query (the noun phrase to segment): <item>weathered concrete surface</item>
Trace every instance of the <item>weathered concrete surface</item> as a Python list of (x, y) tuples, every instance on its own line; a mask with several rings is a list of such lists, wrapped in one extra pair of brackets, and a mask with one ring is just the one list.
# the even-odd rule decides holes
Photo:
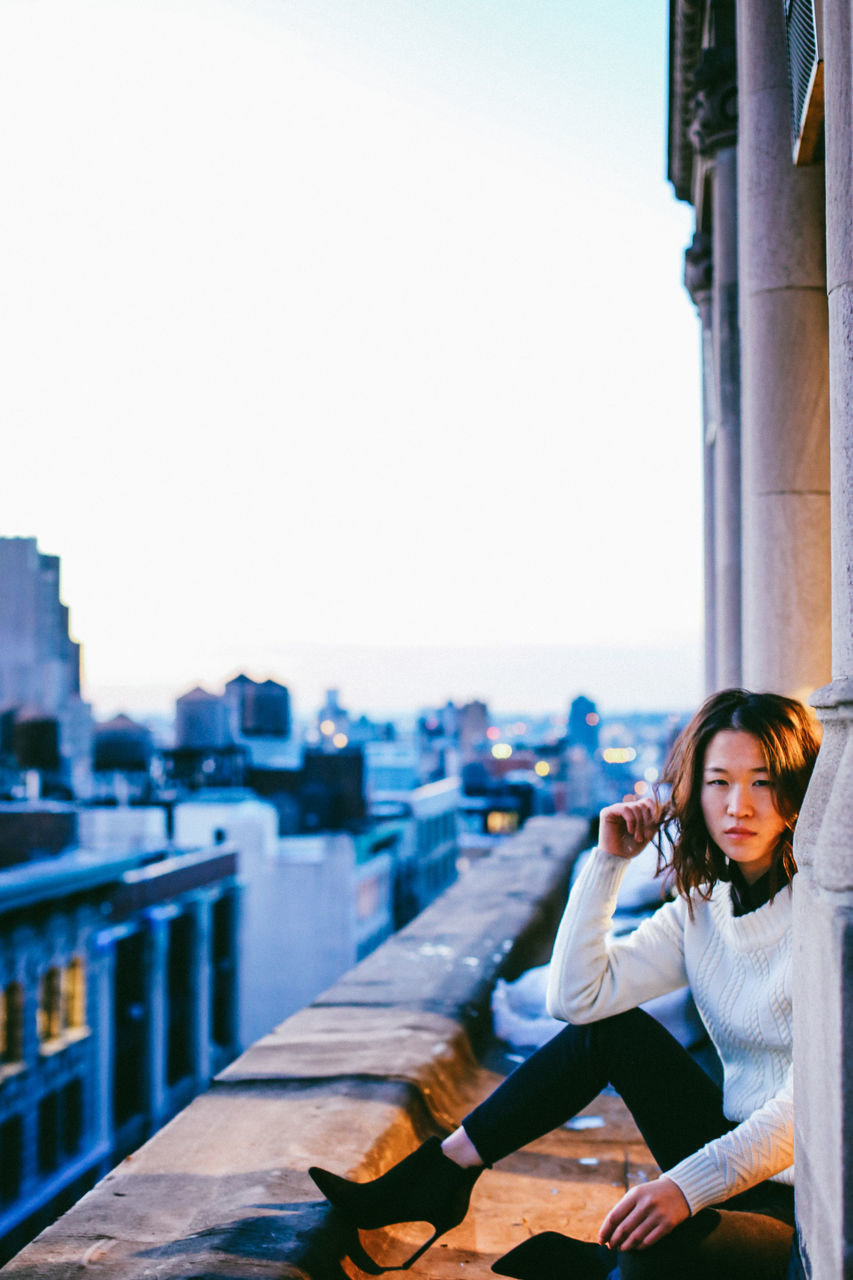
[(217, 1078), (222, 1082), (279, 1081), (284, 1079), (323, 1080), (389, 1080), (406, 1083), (424, 1100), (436, 1122), (445, 1129), (455, 1124), (460, 1102), (470, 1095), (470, 1081), (476, 1074), (476, 1062), (467, 1035), (457, 1022), (437, 1014), (410, 1012), (397, 1008), (383, 1009), (339, 1006), (325, 1008), (313, 1006), (295, 1015), (273, 1033), (255, 1044)]
[[(477, 865), (442, 899), (317, 1001), (246, 1051), (194, 1102), (1, 1270), (17, 1280), (60, 1280), (83, 1273), (113, 1280), (290, 1277), (355, 1280), (375, 1269), (368, 1256), (387, 1266), (399, 1261), (428, 1230), (414, 1225), (362, 1235), (370, 1256), (360, 1255), (358, 1238), (344, 1228), (306, 1175), (315, 1162), (358, 1177), (373, 1177), (432, 1133), (450, 1129), (501, 1077), (477, 1064), (471, 1043), (485, 1040), (487, 997), (498, 971), (511, 973), (542, 958), (563, 905), (569, 868), (583, 840), (582, 823), (537, 819), (499, 853)], [(617, 1099), (601, 1098), (590, 1108), (607, 1123), (580, 1131), (561, 1130), (508, 1159), (479, 1180), (468, 1219), (414, 1264), (412, 1275), (487, 1277), (493, 1259), (536, 1230), (562, 1228), (592, 1239), (606, 1210), (635, 1178), (649, 1175), (649, 1156)]]
[[(304, 1171), (318, 1157), (342, 1171), (358, 1167), (366, 1178), (418, 1144), (427, 1130), (425, 1112), (412, 1124), (405, 1087), (339, 1083), (332, 1091), (320, 1084), (285, 1091), (267, 1083), (212, 1089), (111, 1174), (56, 1225), (3, 1269), (3, 1274), (52, 1280), (78, 1275), (167, 1280), (244, 1280), (267, 1276), (321, 1280), (363, 1280), (372, 1270), (359, 1264), (355, 1239), (342, 1229)], [(421, 1277), (467, 1276), (485, 1280), (496, 1257), (538, 1230), (561, 1229), (592, 1239), (611, 1204), (637, 1179), (654, 1175), (654, 1166), (618, 1099), (602, 1097), (586, 1110), (607, 1122), (600, 1128), (579, 1132), (559, 1130), (499, 1164), (478, 1182), (467, 1219), (416, 1262), (410, 1274)], [(426, 1225), (408, 1225), (360, 1234), (367, 1257), (383, 1267), (401, 1263), (430, 1232)], [(481, 1070), (472, 1098), (487, 1094), (500, 1077)]]

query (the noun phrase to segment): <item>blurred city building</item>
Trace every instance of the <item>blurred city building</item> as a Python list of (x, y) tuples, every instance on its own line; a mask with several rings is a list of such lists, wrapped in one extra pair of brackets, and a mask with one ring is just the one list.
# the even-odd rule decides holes
[(348, 829), (328, 829), (308, 835), (281, 835), (278, 806), (248, 789), (228, 788), (201, 790), (175, 804), (173, 814), (174, 841), (180, 847), (222, 841), (239, 848), (240, 881), (243, 887), (243, 927), (241, 937), (239, 1040), (243, 1046), (270, 1032), (278, 1022), (311, 1000), (393, 931), (394, 841), (388, 842), (375, 827), (359, 835)]
[(80, 692), (80, 647), (69, 635), (69, 611), (60, 598), (60, 558), (39, 552), (36, 538), (4, 538), (0, 538), (0, 788), (8, 795), (22, 793), (26, 774), (28, 788), (57, 796), (85, 795), (90, 787), (91, 713)]
[(155, 755), (151, 731), (122, 713), (108, 721), (96, 725), (93, 731), (92, 754), (92, 767), (94, 779), (93, 798), (139, 803), (150, 800), (152, 792), (152, 763)]
[(235, 740), (232, 707), (224, 696), (214, 694), (200, 687), (196, 687), (176, 699), (175, 746), (163, 752), (166, 779), (180, 788), (198, 789), (202, 787), (242, 786), (249, 758), (247, 750)]
[(457, 875), (459, 781), (427, 782), (411, 742), (398, 742), (394, 725), (349, 714), (333, 689), (303, 737), (293, 733), (288, 689), (270, 680), (259, 684), (242, 674), (226, 684), (223, 695), (196, 688), (181, 696), (176, 703), (175, 746), (162, 749), (160, 781), (150, 794), (166, 810), (169, 834), (177, 846), (226, 838), (239, 848), (246, 923), (242, 946), (240, 1039), (246, 1044), (311, 999), (441, 893)]
[(595, 702), (584, 695), (579, 695), (571, 702), (567, 730), (569, 745), (581, 747), (590, 755), (594, 755), (599, 743), (600, 716)]
[(351, 735), (350, 718), (348, 712), (340, 705), (338, 689), (327, 690), (325, 701), (317, 715), (318, 740), (325, 751), (343, 748), (347, 745)]
[(238, 891), (235, 850), (222, 846), (178, 853), (156, 842), (136, 851), (86, 847), (79, 838), (80, 809), (75, 805), (44, 801), (0, 805), (0, 1256), (0, 1262), (189, 1101), (237, 1052)]
[(291, 735), (291, 715), (289, 690), (271, 678), (258, 683), (243, 673), (225, 684), (225, 702), (233, 710), (233, 727), (235, 736), (250, 739), (271, 739), (275, 741), (288, 740)]
[(369, 811), (377, 826), (378, 832), (387, 842), (392, 833), (397, 833), (394, 842), (394, 868), (392, 909), (393, 929), (397, 930), (419, 913), (456, 879), (460, 846), (460, 823), (462, 808), (461, 784), (458, 778), (452, 777), (414, 786), (373, 790)]

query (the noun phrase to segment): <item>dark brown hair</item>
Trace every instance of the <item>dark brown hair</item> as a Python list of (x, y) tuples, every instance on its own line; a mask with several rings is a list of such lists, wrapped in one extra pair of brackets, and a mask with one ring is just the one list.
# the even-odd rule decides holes
[(772, 895), (797, 872), (793, 854), (793, 832), (820, 744), (821, 729), (813, 713), (800, 702), (774, 693), (754, 693), (736, 688), (716, 693), (706, 700), (674, 742), (660, 781), (669, 789), (668, 798), (661, 803), (662, 829), (672, 848), (666, 859), (677, 892), (688, 896), (693, 891), (706, 900), (716, 882), (730, 879), (726, 857), (709, 835), (702, 812), (701, 799), (705, 755), (709, 743), (718, 732), (734, 729), (752, 734), (761, 744), (773, 789), (775, 807), (787, 825), (775, 850), (771, 879)]

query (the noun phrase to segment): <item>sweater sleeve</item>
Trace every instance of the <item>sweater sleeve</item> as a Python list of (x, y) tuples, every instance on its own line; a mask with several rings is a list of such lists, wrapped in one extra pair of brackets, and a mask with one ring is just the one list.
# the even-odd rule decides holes
[(792, 1067), (782, 1088), (755, 1112), (729, 1132), (710, 1142), (665, 1173), (684, 1194), (692, 1214), (711, 1204), (716, 1204), (790, 1168), (794, 1158), (793, 1109), (793, 1072)]
[(614, 939), (608, 936), (620, 883), (628, 865), (626, 860), (595, 849), (571, 892), (558, 932), (551, 963), (546, 1003), (552, 1017), (581, 1025), (626, 1011), (650, 999), (685, 986), (688, 980), (685, 967), (683, 935), (686, 905), (682, 898), (661, 907), (629, 936)]

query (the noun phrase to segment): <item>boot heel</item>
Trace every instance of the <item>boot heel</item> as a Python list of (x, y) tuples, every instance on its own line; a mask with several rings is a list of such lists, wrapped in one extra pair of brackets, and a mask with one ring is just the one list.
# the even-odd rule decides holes
[(360, 1184), (318, 1167), (310, 1167), (309, 1174), (321, 1192), (344, 1217), (358, 1228), (373, 1229), (403, 1222), (423, 1221), (432, 1225), (434, 1236), (404, 1265), (409, 1266), (441, 1235), (461, 1222), (467, 1211), (472, 1189), (483, 1168), (463, 1168), (444, 1155), (438, 1138), (432, 1138), (379, 1178)]

